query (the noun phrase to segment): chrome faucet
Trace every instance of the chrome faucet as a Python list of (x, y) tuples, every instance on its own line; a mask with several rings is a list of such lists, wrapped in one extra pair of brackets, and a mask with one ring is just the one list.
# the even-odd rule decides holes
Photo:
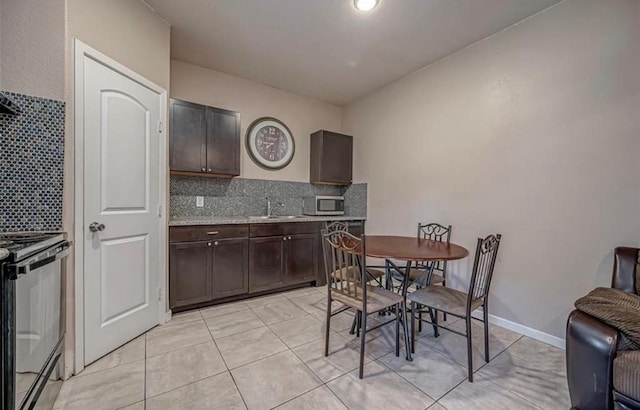
[(273, 216), (272, 213), (274, 205), (275, 205), (282, 207), (284, 206), (284, 204), (280, 202), (277, 202), (274, 204), (272, 202), (268, 197), (267, 200), (267, 217), (271, 217)]

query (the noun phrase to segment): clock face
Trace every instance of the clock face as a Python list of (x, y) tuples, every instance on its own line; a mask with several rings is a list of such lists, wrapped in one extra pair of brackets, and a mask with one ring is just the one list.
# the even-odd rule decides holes
[(269, 169), (280, 169), (285, 167), (292, 160), (295, 149), (295, 144), (290, 131), (283, 123), (276, 119), (272, 118), (260, 118), (252, 123), (247, 132), (247, 138), (246, 142), (247, 150), (253, 161), (262, 167)]
[(280, 161), (286, 156), (289, 144), (286, 135), (281, 129), (271, 125), (266, 125), (258, 130), (255, 140), (255, 147), (258, 154), (265, 160), (272, 162)]

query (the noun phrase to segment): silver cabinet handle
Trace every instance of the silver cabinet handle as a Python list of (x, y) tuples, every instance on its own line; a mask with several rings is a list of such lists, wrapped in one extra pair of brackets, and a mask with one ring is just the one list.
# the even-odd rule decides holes
[(215, 235), (219, 234), (219, 231), (211, 231), (206, 233), (208, 234), (206, 235)]
[(92, 222), (89, 226), (89, 230), (92, 232), (105, 231), (103, 230), (107, 227), (104, 224), (96, 222)]
[(290, 240), (292, 240), (292, 237), (290, 236), (287, 238)]
[(203, 172), (206, 172), (206, 168), (202, 167), (204, 168), (201, 168), (202, 173)]
[(218, 241), (215, 241), (214, 244), (215, 245), (217, 246), (219, 243)]
[(211, 244), (213, 243), (209, 242), (208, 241), (207, 246), (211, 247), (213, 245)]
[(211, 170), (209, 167), (208, 172), (212, 172), (212, 168)]
[(287, 239), (287, 237), (283, 237), (283, 241), (286, 241)]

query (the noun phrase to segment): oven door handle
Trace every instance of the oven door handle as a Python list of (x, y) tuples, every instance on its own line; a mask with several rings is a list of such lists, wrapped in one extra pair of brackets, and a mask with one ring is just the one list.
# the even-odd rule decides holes
[(19, 275), (23, 275), (68, 256), (70, 252), (71, 243), (67, 241), (63, 243), (37, 254), (26, 260), (13, 264), (5, 265), (10, 279), (14, 280), (18, 278)]

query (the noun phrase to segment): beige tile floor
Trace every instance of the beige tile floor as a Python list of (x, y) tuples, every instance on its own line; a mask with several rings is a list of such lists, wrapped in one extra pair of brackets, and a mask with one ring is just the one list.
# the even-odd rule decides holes
[[(331, 322), (330, 357), (323, 357), (324, 308), (326, 301), (326, 289), (306, 288), (300, 290), (178, 314), (166, 325), (155, 328), (89, 366), (83, 372), (64, 383), (55, 409), (128, 409), (132, 410), (209, 409), (391, 409), (569, 409), (563, 351), (496, 326), (491, 326), (490, 352), (492, 359), (487, 365), (482, 358), (483, 346), (481, 326), (474, 327), (474, 384), (466, 380), (466, 343), (464, 338), (444, 330), (438, 339), (426, 327), (419, 336), (413, 363), (394, 355), (394, 325), (390, 324), (368, 334), (365, 379), (357, 379), (359, 340), (348, 332), (353, 316), (349, 311), (335, 316)], [(463, 326), (463, 322), (450, 321), (452, 327)], [(373, 326), (379, 317), (371, 316)]]

